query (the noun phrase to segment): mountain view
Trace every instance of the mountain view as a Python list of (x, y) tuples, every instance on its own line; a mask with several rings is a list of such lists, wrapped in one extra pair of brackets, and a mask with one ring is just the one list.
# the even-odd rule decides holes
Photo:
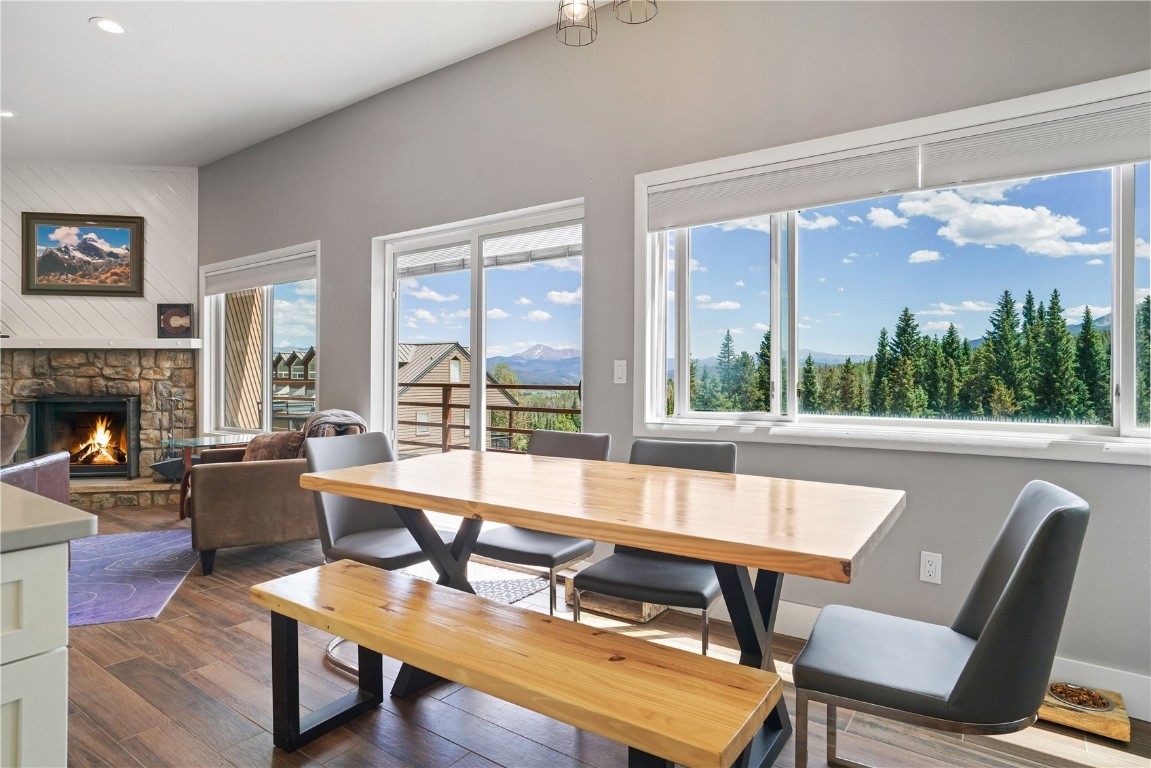
[(107, 284), (127, 284), (129, 280), (128, 268), (130, 253), (128, 246), (114, 247), (94, 233), (90, 231), (76, 242), (44, 248), (37, 256), (36, 272), (38, 279), (50, 279), (54, 282), (61, 282), (59, 276), (74, 276), (88, 279), (97, 278), (99, 282)]
[(490, 373), (500, 363), (507, 365), (515, 374), (520, 383), (529, 384), (578, 384), (581, 379), (581, 350), (569, 348), (556, 349), (542, 344), (536, 344), (514, 355), (508, 356), (495, 356), (487, 358), (487, 369)]

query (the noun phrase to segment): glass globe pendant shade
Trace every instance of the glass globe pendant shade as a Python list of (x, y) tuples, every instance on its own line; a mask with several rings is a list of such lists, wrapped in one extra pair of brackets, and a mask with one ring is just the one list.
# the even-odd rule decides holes
[(597, 35), (596, 16), (594, 6), (594, 0), (560, 0), (556, 28), (556, 37), (565, 45), (576, 47), (588, 45), (594, 42)]

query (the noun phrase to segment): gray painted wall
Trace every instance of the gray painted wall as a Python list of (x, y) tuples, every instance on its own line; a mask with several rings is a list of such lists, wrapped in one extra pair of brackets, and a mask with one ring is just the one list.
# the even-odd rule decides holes
[[(322, 241), (321, 406), (367, 411), (370, 238), (572, 198), (585, 198), (585, 416), (588, 430), (613, 432), (617, 458), (625, 458), (631, 439), (632, 389), (612, 384), (611, 360), (632, 358), (633, 266), (633, 179), (637, 173), (935, 114), (1151, 68), (1151, 4), (1134, 2), (698, 3), (666, 3), (654, 23), (629, 28), (601, 11), (600, 38), (590, 49), (565, 49), (545, 30), (374, 97), (201, 169), (200, 254), (201, 265), (316, 239)], [(834, 600), (941, 622), (952, 618), (1014, 496), (1028, 479), (1039, 477), (1061, 483), (1088, 499), (1095, 510), (1059, 653), (1064, 657), (1144, 675), (1151, 672), (1149, 626), (1151, 472), (1148, 468), (891, 451), (741, 445), (740, 471), (906, 488), (908, 510), (850, 587), (791, 578), (784, 598), (817, 606)], [(935, 587), (917, 581), (919, 550), (944, 553), (944, 585)]]

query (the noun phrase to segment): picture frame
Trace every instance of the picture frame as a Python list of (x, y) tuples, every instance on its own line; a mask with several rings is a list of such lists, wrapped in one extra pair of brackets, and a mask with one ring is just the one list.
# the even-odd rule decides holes
[(157, 303), (157, 338), (191, 338), (194, 334), (192, 311), (193, 304), (181, 303)]
[(135, 216), (59, 213), (22, 212), (22, 295), (72, 295), (138, 297), (143, 296), (144, 218)]

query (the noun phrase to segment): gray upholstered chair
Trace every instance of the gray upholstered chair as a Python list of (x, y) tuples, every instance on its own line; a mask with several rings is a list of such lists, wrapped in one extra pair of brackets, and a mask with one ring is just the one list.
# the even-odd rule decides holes
[[(549, 572), (550, 599), (549, 613), (554, 616), (556, 603), (556, 575), (558, 571), (589, 556), (594, 548), (594, 540), (565, 536), (510, 526), (481, 531), (473, 554), (496, 560), (545, 569)], [(606, 461), (610, 450), (611, 434), (601, 433), (582, 433), (542, 430), (534, 430), (527, 451), (529, 455)]]
[[(315, 514), (323, 553), (329, 561), (349, 559), (383, 569), (392, 570), (408, 567), (427, 558), (391, 505), (323, 492), (313, 492)], [(308, 470), (313, 472), (395, 461), (395, 455), (390, 442), (383, 433), (371, 432), (357, 435), (338, 436), (306, 441), (305, 448)], [(440, 531), (443, 541), (450, 546), (455, 533)]]
[(1044, 696), (1089, 516), (1087, 502), (1063, 489), (1037, 479), (1024, 487), (956, 619), (947, 627), (836, 605), (824, 607), (793, 669), (797, 697), (796, 768), (806, 766), (807, 711), (809, 699), (827, 704), (827, 763), (855, 768), (861, 764), (836, 756), (836, 706), (947, 731), (965, 733), (1008, 733), (1032, 725)]
[[(721, 593), (720, 585), (712, 562), (617, 545), (613, 554), (579, 572), (573, 580), (573, 619), (579, 622), (581, 590), (630, 600), (643, 601), (678, 607), (702, 609), (702, 653), (706, 655), (708, 646), (708, 615), (710, 606)], [(641, 439), (634, 442), (629, 463), (729, 473), (736, 472), (736, 445), (728, 442), (694, 441), (666, 441)]]

